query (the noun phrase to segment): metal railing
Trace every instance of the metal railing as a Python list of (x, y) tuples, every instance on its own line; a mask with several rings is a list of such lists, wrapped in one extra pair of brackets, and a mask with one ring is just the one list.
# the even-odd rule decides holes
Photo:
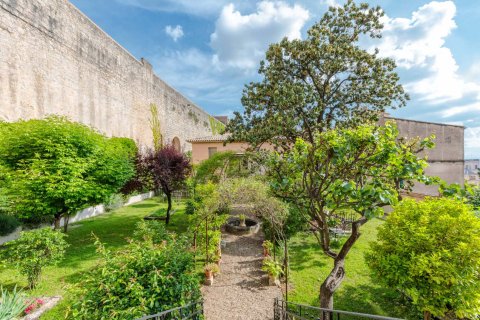
[(204, 320), (203, 313), (203, 300), (198, 300), (198, 301), (190, 303), (186, 305), (168, 310), (153, 315), (145, 316), (135, 320), (145, 320), (149, 319), (158, 320), (184, 320), (188, 319), (195, 320)]
[(277, 298), (274, 303), (274, 320), (364, 320), (368, 319), (385, 320), (400, 320), (402, 319), (360, 313), (345, 311), (327, 309), (289, 302), (284, 301)]

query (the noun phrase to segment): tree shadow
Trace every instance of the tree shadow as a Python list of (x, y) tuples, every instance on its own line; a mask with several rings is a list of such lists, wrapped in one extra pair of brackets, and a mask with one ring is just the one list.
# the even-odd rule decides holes
[[(417, 310), (405, 296), (395, 289), (364, 284), (355, 286), (349, 285), (342, 286), (336, 294), (335, 292), (334, 303), (335, 309), (377, 315), (381, 315), (406, 319), (422, 319), (422, 313)], [(318, 299), (315, 303), (318, 305)]]
[(305, 239), (300, 240), (300, 242), (291, 243), (289, 248), (290, 256), (290, 269), (294, 271), (300, 271), (309, 268), (321, 268), (326, 266), (327, 264), (324, 260), (323, 255), (317, 253), (321, 250), (318, 243), (306, 240), (310, 237), (305, 236)]

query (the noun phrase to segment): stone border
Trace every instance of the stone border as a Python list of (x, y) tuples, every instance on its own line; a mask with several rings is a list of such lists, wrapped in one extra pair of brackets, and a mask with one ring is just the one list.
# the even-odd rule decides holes
[(61, 300), (61, 296), (55, 296), (53, 297), (41, 297), (40, 299), (44, 300), (44, 304), (37, 309), (35, 310), (31, 313), (23, 317), (22, 320), (38, 320), (43, 313), (51, 309)]

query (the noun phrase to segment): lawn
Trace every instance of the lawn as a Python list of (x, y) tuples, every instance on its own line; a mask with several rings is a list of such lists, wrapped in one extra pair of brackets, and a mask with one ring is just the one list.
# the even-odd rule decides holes
[[(334, 297), (334, 309), (411, 319), (421, 319), (422, 315), (413, 311), (413, 306), (401, 296), (399, 292), (393, 289), (382, 286), (370, 276), (370, 272), (364, 260), (364, 253), (368, 248), (370, 242), (375, 240), (377, 227), (383, 222), (379, 219), (374, 219), (363, 226), (361, 236), (348, 255), (346, 261), (346, 277)], [(290, 278), (292, 282), (293, 289), (289, 296), (290, 301), (311, 305), (319, 306), (318, 298), (320, 285), (333, 267), (332, 259), (325, 256), (320, 249), (316, 239), (310, 234), (302, 233), (295, 236), (290, 243), (290, 265), (291, 271)]]
[[(127, 244), (127, 238), (132, 236), (136, 224), (145, 216), (161, 208), (166, 208), (166, 203), (160, 202), (158, 198), (153, 198), (125, 207), (120, 208), (109, 213), (85, 220), (71, 225), (68, 235), (67, 240), (70, 245), (64, 260), (58, 266), (46, 268), (42, 276), (41, 282), (34, 290), (26, 292), (33, 297), (60, 295), (66, 297), (59, 305), (44, 315), (41, 319), (64, 319), (65, 310), (68, 298), (66, 291), (69, 285), (76, 283), (83, 272), (97, 265), (98, 257), (96, 253), (92, 234), (96, 235), (105, 245), (109, 249), (118, 249)], [(27, 285), (26, 279), (15, 270), (2, 266), (0, 270), (0, 282), (5, 288), (23, 287)], [(177, 210), (171, 219), (167, 229), (180, 233), (187, 229), (190, 216), (186, 215), (183, 203), (178, 203), (173, 207)]]

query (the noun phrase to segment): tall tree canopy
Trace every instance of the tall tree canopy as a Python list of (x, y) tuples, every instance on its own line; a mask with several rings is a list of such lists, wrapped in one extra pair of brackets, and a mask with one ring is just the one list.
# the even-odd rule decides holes
[(379, 7), (371, 8), (366, 4), (357, 5), (351, 0), (342, 7), (331, 7), (321, 20), (309, 29), (305, 40), (289, 40), (285, 37), (280, 43), (272, 44), (266, 53), (265, 61), (261, 62), (259, 72), (263, 77), (263, 81), (247, 84), (243, 92), (242, 103), (245, 109), (244, 114), (236, 113), (226, 130), (232, 133), (231, 140), (246, 141), (255, 146), (267, 141), (278, 146), (292, 145), (298, 137), (312, 143), (315, 139), (315, 133), (337, 126), (348, 126), (377, 120), (379, 114), (387, 108), (403, 107), (409, 98), (402, 86), (398, 83), (399, 77), (394, 71), (396, 66), (392, 59), (378, 57), (378, 50), (368, 51), (359, 46), (362, 37), (380, 38), (383, 27), (380, 20), (384, 13)]

